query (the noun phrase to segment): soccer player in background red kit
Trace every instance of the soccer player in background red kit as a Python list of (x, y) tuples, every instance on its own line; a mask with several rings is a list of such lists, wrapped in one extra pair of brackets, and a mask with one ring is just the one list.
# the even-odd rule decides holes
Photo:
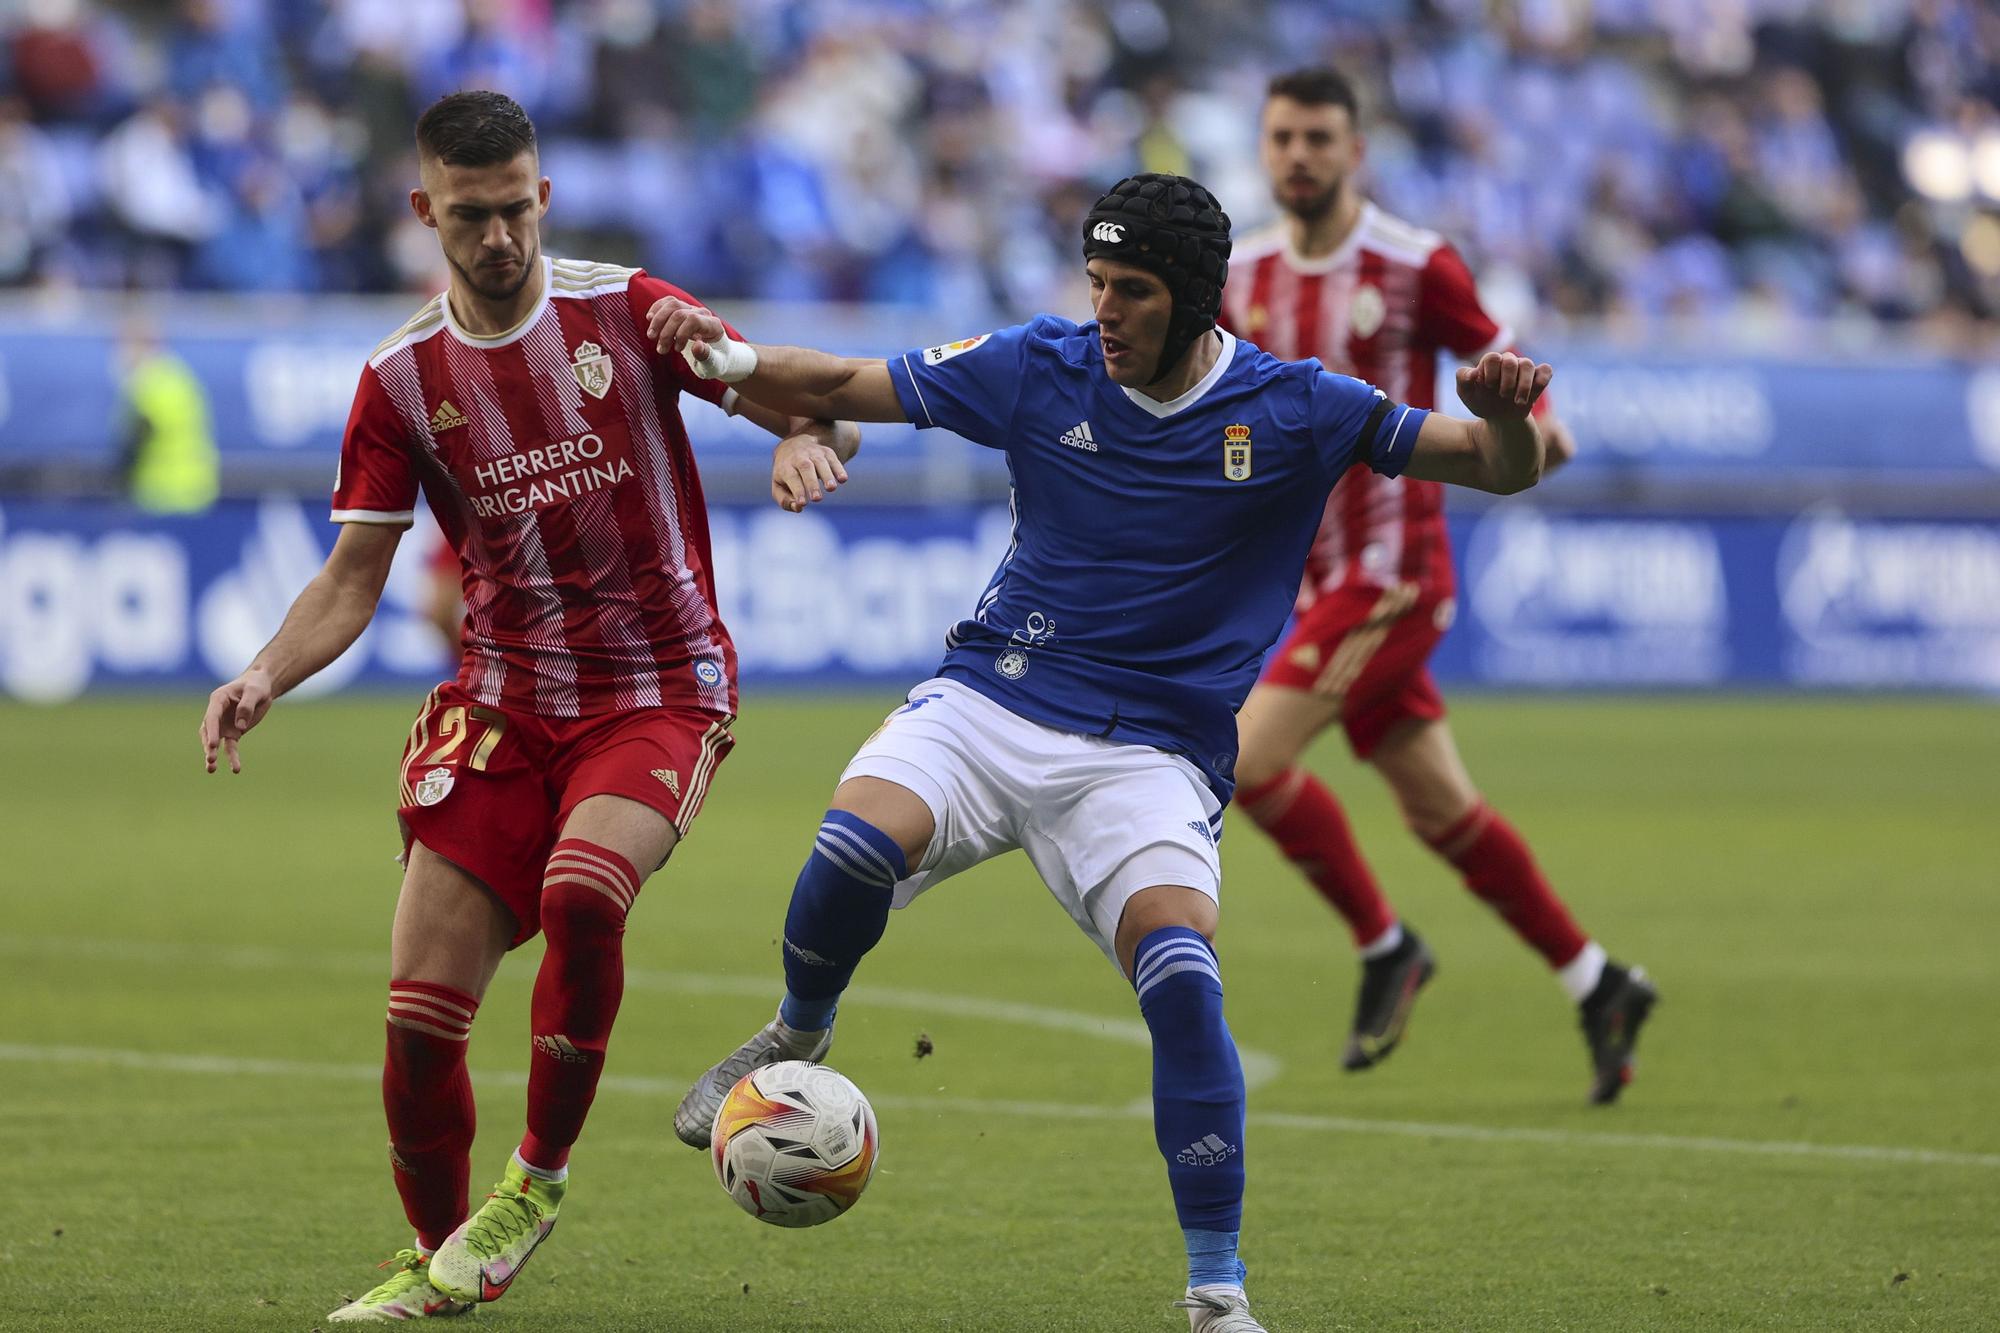
[[(1365, 1070), (1392, 1052), (1435, 962), (1428, 948), (1386, 902), (1331, 791), (1296, 761), (1321, 730), (1340, 722), (1354, 753), (1384, 776), (1408, 826), (1546, 960), (1579, 1010), (1593, 1068), (1591, 1101), (1613, 1102), (1631, 1077), (1634, 1045), (1658, 994), (1641, 969), (1621, 967), (1579, 929), (1513, 827), (1480, 797), (1458, 752), (1426, 662), (1454, 616), (1454, 582), (1440, 486), (1356, 467), (1333, 490), (1306, 571), (1295, 629), (1274, 653), (1240, 713), (1236, 801), (1347, 921), (1363, 960), (1363, 978), (1343, 1064)], [(1223, 323), (1280, 358), (1318, 358), (1328, 369), (1367, 380), (1395, 400), (1431, 408), (1440, 350), (1471, 361), (1514, 341), (1483, 309), (1466, 264), (1443, 238), (1390, 216), (1365, 198), (1356, 180), (1365, 147), (1353, 87), (1335, 70), (1320, 68), (1282, 74), (1268, 85), (1260, 132), (1261, 158), (1282, 215), (1269, 231), (1238, 244), (1224, 294)], [(1544, 419), (1551, 468), (1574, 454), (1568, 431)]]
[[(695, 377), (678, 355), (658, 356), (644, 334), (648, 307), (681, 291), (638, 270), (543, 257), (538, 225), (550, 202), (531, 123), (517, 104), (494, 92), (464, 92), (441, 99), (417, 123), (422, 185), (410, 195), (417, 216), (439, 234), (450, 286), (375, 350), (361, 376), (335, 482), (332, 518), (343, 527), (328, 560), (253, 664), (212, 694), (200, 731), (210, 773), (220, 748), (239, 772), (238, 742), (280, 695), (335, 659), (368, 624), (420, 488), (464, 567), (464, 654), (457, 678), (436, 688), (417, 715), (403, 755), (399, 806), (407, 860), (392, 935), (384, 1088), (394, 1180), (417, 1238), (385, 1283), (329, 1315), (337, 1323), (454, 1315), (503, 1293), (558, 1217), (570, 1154), (595, 1092), (622, 992), (622, 931), (641, 885), (686, 834), (732, 741), (736, 654), (717, 612), (703, 496), (677, 401), (683, 391), (744, 415), (781, 437), (774, 462), (773, 497), (794, 510), (838, 484), (860, 438), (852, 425), (782, 417)], [(474, 1109), (464, 1050), (479, 1003), (504, 954), (541, 931), (548, 940), (533, 992), (526, 1134), (484, 1206), (467, 1216)]]

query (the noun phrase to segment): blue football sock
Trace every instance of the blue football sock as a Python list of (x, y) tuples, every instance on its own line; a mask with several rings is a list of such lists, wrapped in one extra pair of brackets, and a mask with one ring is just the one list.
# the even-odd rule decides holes
[(829, 810), (817, 833), (814, 848), (795, 884), (785, 927), (783, 958), (788, 992), (780, 1007), (780, 1018), (794, 1029), (813, 1031), (827, 1027), (860, 959), (879, 941), (885, 929), (895, 883), (906, 876), (904, 853), (892, 838), (854, 814)]
[(1242, 1286), (1247, 1270), (1238, 1257), (1239, 1233), (1235, 1231), (1226, 1232), (1189, 1229), (1184, 1232), (1188, 1261), (1190, 1287), (1214, 1284)]
[(1133, 983), (1153, 1041), (1156, 1141), (1164, 1157), (1178, 1218), (1186, 1236), (1190, 1285), (1243, 1282), (1244, 1270), (1236, 1254), (1245, 1178), (1244, 1162), (1245, 1092), (1240, 1060), (1223, 1016), (1223, 993), (1215, 953), (1200, 933), (1187, 927), (1165, 927), (1146, 936), (1136, 951)]

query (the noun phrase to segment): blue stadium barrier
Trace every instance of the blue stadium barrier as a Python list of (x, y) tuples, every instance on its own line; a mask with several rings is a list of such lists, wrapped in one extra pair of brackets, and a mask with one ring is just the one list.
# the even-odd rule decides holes
[[(1775, 687), (2000, 689), (2000, 525), (1980, 521), (1859, 519), (1828, 509), (1785, 518), (1688, 514), (1665, 516), (1554, 514), (1517, 500), (1452, 520), (1463, 569), (1457, 620), (1435, 662), (1446, 682), (1511, 687)], [(318, 568), (334, 534), (323, 504), (276, 498), (226, 502), (199, 518), (146, 518), (120, 505), (0, 501), (0, 694), (55, 703), (103, 688), (208, 686), (237, 672), (274, 630), (293, 595)], [(874, 507), (833, 503), (796, 517), (768, 507), (717, 506), (711, 515), (724, 613), (742, 652), (746, 691), (778, 687), (891, 687), (915, 682), (937, 662), (944, 629), (970, 606), (1007, 540), (1005, 511), (984, 507)], [(358, 645), (307, 689), (429, 684), (445, 669), (439, 641), (423, 618), (426, 536), (405, 540), (376, 621)]]
[[(2000, 368), (1937, 360), (1784, 360), (1583, 345), (1534, 348), (1560, 366), (1555, 398), (1586, 447), (1573, 470), (1577, 478), (1703, 480), (1724, 484), (1752, 477), (1781, 477), (1797, 483), (1840, 474), (1878, 474), (1939, 483), (2000, 485)], [(295, 318), (268, 311), (246, 333), (241, 314), (176, 315), (168, 344), (186, 359), (209, 391), (217, 437), (228, 462), (257, 464), (260, 476), (284, 475), (315, 491), (330, 474), (360, 368), (380, 336), (400, 322), (402, 308), (326, 302)], [(116, 330), (105, 324), (21, 318), (0, 332), (0, 465), (42, 461), (105, 462), (115, 454), (118, 369)], [(766, 307), (730, 313), (763, 340), (806, 343), (852, 354), (881, 355), (978, 330), (937, 327), (935, 317), (838, 308)], [(867, 444), (873, 468), (894, 472), (923, 467), (938, 455), (918, 433), (899, 426), (871, 428)], [(689, 427), (704, 448), (737, 443), (763, 448), (756, 429), (696, 406), (688, 409)], [(1002, 463), (988, 451), (976, 450), (958, 465), (998, 475)]]

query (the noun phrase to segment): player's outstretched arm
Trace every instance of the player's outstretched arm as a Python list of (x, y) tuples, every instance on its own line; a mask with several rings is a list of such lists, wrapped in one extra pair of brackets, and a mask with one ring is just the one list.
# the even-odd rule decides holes
[(845, 464), (857, 454), (861, 441), (859, 429), (852, 421), (828, 421), (789, 415), (739, 397), (731, 410), (780, 438), (773, 455), (772, 494), (774, 501), (790, 512), (801, 512), (808, 503), (818, 502), (848, 480)]
[(1456, 373), (1459, 398), (1478, 420), (1468, 422), (1433, 412), (1425, 418), (1404, 474), (1413, 478), (1449, 483), (1501, 494), (1513, 494), (1535, 485), (1544, 471), (1545, 459), (1543, 436), (1529, 412), (1554, 375), (1552, 367), (1512, 353), (1496, 351)]
[(661, 353), (680, 352), (698, 376), (733, 384), (741, 396), (778, 411), (796, 416), (830, 420), (907, 422), (884, 360), (869, 358), (842, 358), (805, 348), (757, 345), (734, 341), (719, 318), (707, 310), (672, 297), (662, 297), (648, 312), (648, 334)]
[(241, 674), (212, 692), (199, 730), (207, 772), (216, 772), (218, 748), (225, 753), (232, 773), (241, 771), (238, 740), (262, 720), (274, 700), (329, 664), (356, 641), (374, 614), (403, 528), (352, 522), (344, 524), (325, 565), (295, 600), (278, 632)]

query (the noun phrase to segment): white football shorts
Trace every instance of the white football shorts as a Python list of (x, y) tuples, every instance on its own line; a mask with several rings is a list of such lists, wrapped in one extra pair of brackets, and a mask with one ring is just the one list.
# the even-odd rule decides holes
[(942, 880), (1017, 847), (1025, 851), (1049, 891), (1116, 967), (1115, 936), (1126, 901), (1145, 888), (1163, 885), (1189, 886), (1219, 902), (1220, 869), (1217, 848), (1223, 810), (1192, 762), (1152, 747), (1069, 733), (1026, 720), (961, 683), (936, 677), (917, 686), (860, 749), (841, 776), (881, 778), (907, 788), (924, 800), (937, 822), (932, 842), (912, 874), (895, 886), (893, 905), (899, 909)]

